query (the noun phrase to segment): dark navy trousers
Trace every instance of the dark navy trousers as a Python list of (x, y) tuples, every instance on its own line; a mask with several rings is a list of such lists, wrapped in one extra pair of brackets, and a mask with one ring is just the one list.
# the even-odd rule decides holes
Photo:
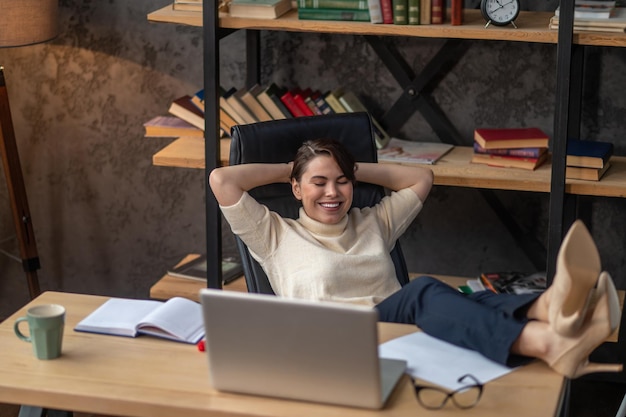
[(444, 283), (431, 277), (424, 276), (415, 279), (376, 306), (381, 321), (414, 324), (430, 335), (458, 346), (475, 350), (493, 361), (510, 366), (516, 366), (529, 360), (510, 353), (510, 349), (528, 321), (524, 314), (529, 306), (540, 294), (496, 294), (490, 291), (483, 291), (466, 295)]

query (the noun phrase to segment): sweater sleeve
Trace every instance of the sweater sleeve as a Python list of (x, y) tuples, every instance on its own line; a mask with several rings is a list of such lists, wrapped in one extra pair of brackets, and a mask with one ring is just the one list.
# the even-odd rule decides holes
[(275, 249), (280, 238), (280, 234), (284, 231), (282, 220), (278, 214), (270, 211), (267, 207), (259, 203), (245, 191), (239, 201), (233, 205), (229, 206), (219, 206), (226, 220), (231, 227), (233, 233), (240, 237), (251, 251), (254, 257), (263, 259), (271, 255)]
[(403, 189), (396, 192), (392, 192), (391, 195), (384, 197), (379, 204), (375, 206), (376, 214), (383, 227), (382, 230), (388, 233), (385, 237), (391, 248), (395, 244), (396, 240), (404, 233), (422, 209), (423, 204), (419, 197), (410, 189)]

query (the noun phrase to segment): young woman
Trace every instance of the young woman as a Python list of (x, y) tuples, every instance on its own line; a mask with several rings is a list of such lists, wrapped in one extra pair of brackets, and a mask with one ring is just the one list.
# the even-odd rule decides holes
[[(616, 364), (590, 364), (587, 357), (615, 328), (619, 319), (619, 306), (615, 289), (607, 272), (600, 274), (599, 257), (589, 234), (582, 223), (577, 222), (565, 238), (559, 257), (559, 267), (552, 286), (540, 295), (502, 295), (484, 291), (466, 296), (432, 277), (421, 277), (400, 288), (389, 253), (396, 241), (418, 214), (430, 191), (433, 181), (432, 171), (426, 168), (388, 164), (355, 163), (353, 157), (338, 143), (328, 138), (303, 143), (292, 164), (247, 164), (219, 168), (210, 173), (210, 185), (226, 219), (264, 269), (276, 294), (280, 296), (368, 304), (376, 307), (381, 320), (415, 324), (427, 333), (454, 344), (472, 349), (499, 363), (513, 365), (529, 358), (540, 358), (560, 374), (573, 378), (592, 372), (619, 372), (623, 366)], [(303, 203), (298, 220), (286, 219), (255, 201), (246, 191), (258, 186), (289, 181), (295, 198)], [(351, 209), (353, 189), (357, 182), (374, 183), (393, 191), (373, 208)]]

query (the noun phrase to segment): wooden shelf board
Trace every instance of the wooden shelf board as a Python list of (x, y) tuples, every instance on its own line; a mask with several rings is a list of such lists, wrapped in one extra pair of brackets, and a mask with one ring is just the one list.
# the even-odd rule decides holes
[[(435, 175), (435, 185), (441, 185), (537, 192), (550, 192), (551, 166), (549, 162), (542, 165), (534, 171), (520, 169), (493, 167), (485, 165), (470, 163), (473, 151), (471, 147), (456, 147), (431, 167)], [(614, 197), (626, 198), (626, 157), (614, 155), (611, 159), (611, 166), (600, 181), (588, 181), (567, 179), (565, 189), (568, 194)]]
[[(153, 165), (183, 168), (188, 168), (205, 169), (205, 142), (204, 138), (187, 137), (182, 137), (175, 140), (157, 153), (153, 155)], [(227, 165), (229, 160), (230, 144), (230, 139), (220, 139), (220, 159), (222, 166)]]
[[(493, 167), (480, 164), (474, 164), (470, 162), (473, 151), (471, 147), (455, 147), (434, 165), (429, 165), (435, 175), (435, 185), (537, 192), (550, 192), (551, 164), (546, 162), (534, 171), (520, 169)], [(611, 166), (600, 181), (566, 180), (566, 192), (570, 194), (626, 198), (626, 157), (614, 155), (611, 159)], [(204, 140), (200, 138), (179, 138), (153, 156), (153, 165), (191, 168), (204, 168)], [(230, 139), (222, 139), (220, 144), (222, 164), (227, 165), (230, 146)]]
[[(455, 147), (452, 151), (431, 167), (435, 175), (435, 184), (441, 185), (537, 192), (550, 192), (550, 183), (552, 166), (549, 162), (542, 165), (534, 171), (520, 169), (493, 167), (485, 165), (470, 163), (473, 151), (471, 147)], [(614, 155), (611, 159), (611, 166), (600, 181), (566, 180), (565, 190), (568, 194), (626, 198), (626, 157)]]
[[(498, 40), (556, 44), (558, 39), (558, 31), (549, 29), (549, 21), (554, 12), (522, 11), (516, 21), (517, 29), (511, 26), (499, 27), (491, 25), (487, 29), (479, 10), (465, 8), (463, 25), (453, 26), (448, 23), (440, 25), (409, 25), (375, 24), (366, 22), (299, 20), (295, 9), (277, 19), (233, 18), (226, 14), (220, 14), (220, 28), (331, 33), (357, 35), (369, 35), (465, 39), (488, 40)], [(148, 21), (181, 24), (202, 27), (202, 12), (175, 11), (169, 5), (148, 14)], [(626, 46), (626, 34), (605, 32), (575, 32), (573, 38), (574, 44), (622, 47)]]
[[(199, 292), (201, 288), (206, 288), (206, 282), (178, 277), (166, 274), (150, 288), (150, 298), (162, 300), (166, 300), (175, 296), (187, 298), (199, 302)], [(243, 275), (223, 286), (223, 290), (228, 290), (242, 292), (247, 292), (247, 286)], [(197, 258), (200, 254), (189, 254), (179, 262), (176, 266), (183, 264)]]

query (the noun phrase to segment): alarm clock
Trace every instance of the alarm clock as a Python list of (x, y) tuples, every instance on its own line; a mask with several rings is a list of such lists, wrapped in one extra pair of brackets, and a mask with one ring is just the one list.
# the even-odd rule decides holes
[(517, 27), (514, 22), (518, 15), (520, 10), (520, 0), (481, 0), (481, 13), (483, 17), (487, 22), (485, 27), (487, 27), (491, 24), (498, 26), (505, 26), (511, 23), (516, 29)]

